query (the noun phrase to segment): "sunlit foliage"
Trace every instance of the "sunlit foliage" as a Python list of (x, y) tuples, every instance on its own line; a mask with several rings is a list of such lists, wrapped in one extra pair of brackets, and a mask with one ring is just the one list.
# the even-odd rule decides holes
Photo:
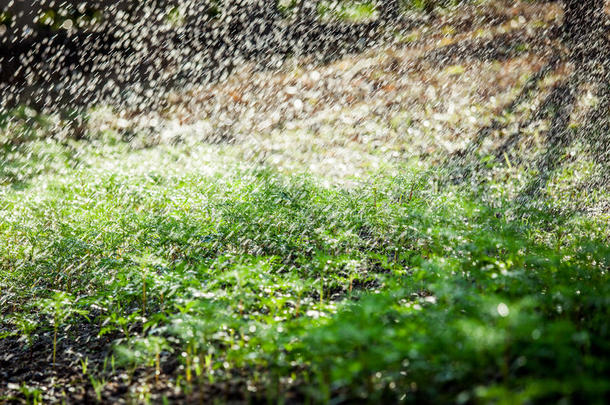
[(259, 0), (53, 1), (6, 1), (0, 10), (0, 402), (219, 403), (603, 403), (610, 394), (610, 243), (608, 43), (607, 11), (603, 2), (448, 1), (267, 1)]

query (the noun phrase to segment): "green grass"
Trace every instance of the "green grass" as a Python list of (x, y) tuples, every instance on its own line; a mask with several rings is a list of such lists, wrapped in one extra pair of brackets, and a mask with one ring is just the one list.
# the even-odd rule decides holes
[(376, 11), (375, 4), (369, 1), (346, 1), (341, 3), (333, 2), (321, 2), (318, 7), (318, 11), (322, 17), (330, 17), (345, 21), (356, 22), (364, 21), (372, 19), (375, 17)]
[[(233, 381), (245, 398), (278, 401), (289, 395), (301, 401), (501, 402), (508, 403), (572, 401), (601, 402), (610, 393), (609, 372), (610, 253), (607, 217), (561, 216), (544, 209), (530, 210), (511, 201), (496, 182), (488, 193), (446, 183), (442, 170), (403, 168), (400, 176), (378, 174), (349, 188), (330, 185), (308, 174), (283, 175), (272, 168), (241, 163), (223, 146), (174, 147), (162, 146), (135, 152), (123, 144), (90, 146), (81, 143), (78, 167), (46, 165), (18, 187), (9, 184), (2, 188), (0, 210), (0, 335), (7, 339), (21, 338), (30, 349), (55, 331), (58, 335), (57, 362), (79, 361), (86, 376), (72, 384), (92, 387), (101, 400), (107, 382), (116, 377), (135, 384), (134, 375), (149, 376), (137, 383), (153, 390), (157, 379), (169, 381), (186, 395), (196, 395), (207, 387)], [(97, 339), (112, 338), (103, 368), (69, 354), (75, 325), (89, 325)], [(44, 162), (53, 161), (66, 150), (51, 142)], [(164, 365), (178, 361), (179, 367), (163, 373)]]

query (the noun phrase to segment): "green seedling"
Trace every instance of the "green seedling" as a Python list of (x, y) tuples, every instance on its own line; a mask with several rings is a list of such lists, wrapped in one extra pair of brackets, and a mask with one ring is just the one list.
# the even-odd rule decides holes
[(124, 345), (117, 347), (117, 352), (119, 356), (119, 364), (125, 365), (129, 365), (133, 368), (141, 365), (154, 367), (155, 373), (155, 381), (158, 382), (161, 371), (161, 353), (164, 351), (171, 352), (172, 348), (164, 338), (157, 336), (151, 336), (144, 338), (140, 338), (130, 341), (128, 346)]
[(18, 390), (24, 395), (26, 404), (31, 405), (43, 405), (43, 392), (40, 388), (30, 387), (23, 382)]
[(86, 376), (88, 372), (88, 368), (89, 358), (87, 357), (80, 359), (81, 367), (81, 371), (83, 376)]
[(102, 328), (99, 333), (99, 336), (102, 336), (106, 334), (116, 330), (120, 330), (123, 334), (126, 339), (130, 339), (130, 327), (140, 318), (140, 314), (137, 311), (126, 316), (122, 316), (115, 312), (113, 312), (107, 316), (102, 325)]
[(33, 318), (33, 315), (24, 313), (16, 313), (12, 318), (12, 323), (16, 325), (19, 331), (20, 336), (26, 339), (27, 345), (30, 349), (36, 337), (35, 333), (39, 326), (39, 322)]
[(91, 384), (94, 390), (95, 395), (98, 402), (102, 402), (102, 397), (103, 391), (106, 386), (108, 382), (104, 377), (97, 378), (90, 374), (89, 379)]
[(54, 367), (56, 363), (57, 340), (59, 328), (73, 315), (77, 314), (86, 317), (88, 311), (76, 307), (76, 302), (71, 295), (61, 292), (56, 292), (52, 298), (42, 300), (39, 303), (41, 310), (49, 316), (53, 329), (53, 347), (52, 362)]

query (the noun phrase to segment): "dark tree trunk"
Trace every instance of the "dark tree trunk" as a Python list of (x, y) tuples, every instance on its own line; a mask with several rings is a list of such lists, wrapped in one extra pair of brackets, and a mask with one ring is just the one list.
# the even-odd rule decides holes
[(605, 0), (565, 0), (565, 9), (564, 20), (562, 30), (566, 38), (574, 42), (576, 41), (590, 39), (595, 36), (604, 34), (604, 24), (606, 16), (604, 10)]
[(602, 60), (608, 56), (608, 42), (606, 22), (607, 16), (604, 10), (605, 4), (605, 0), (564, 0), (564, 20), (561, 29), (563, 42), (569, 47), (571, 60), (579, 64), (588, 63)]

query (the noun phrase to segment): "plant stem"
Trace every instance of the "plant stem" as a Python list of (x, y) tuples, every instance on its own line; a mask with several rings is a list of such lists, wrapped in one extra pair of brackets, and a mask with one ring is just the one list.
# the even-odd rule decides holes
[(159, 382), (160, 368), (160, 352), (158, 351), (156, 351), (155, 358), (155, 381), (158, 385)]
[(56, 361), (56, 353), (57, 335), (58, 333), (57, 320), (55, 319), (53, 344), (53, 368), (55, 367)]
[(146, 306), (147, 302), (146, 293), (146, 274), (143, 275), (142, 286), (142, 314), (145, 315), (146, 315)]

